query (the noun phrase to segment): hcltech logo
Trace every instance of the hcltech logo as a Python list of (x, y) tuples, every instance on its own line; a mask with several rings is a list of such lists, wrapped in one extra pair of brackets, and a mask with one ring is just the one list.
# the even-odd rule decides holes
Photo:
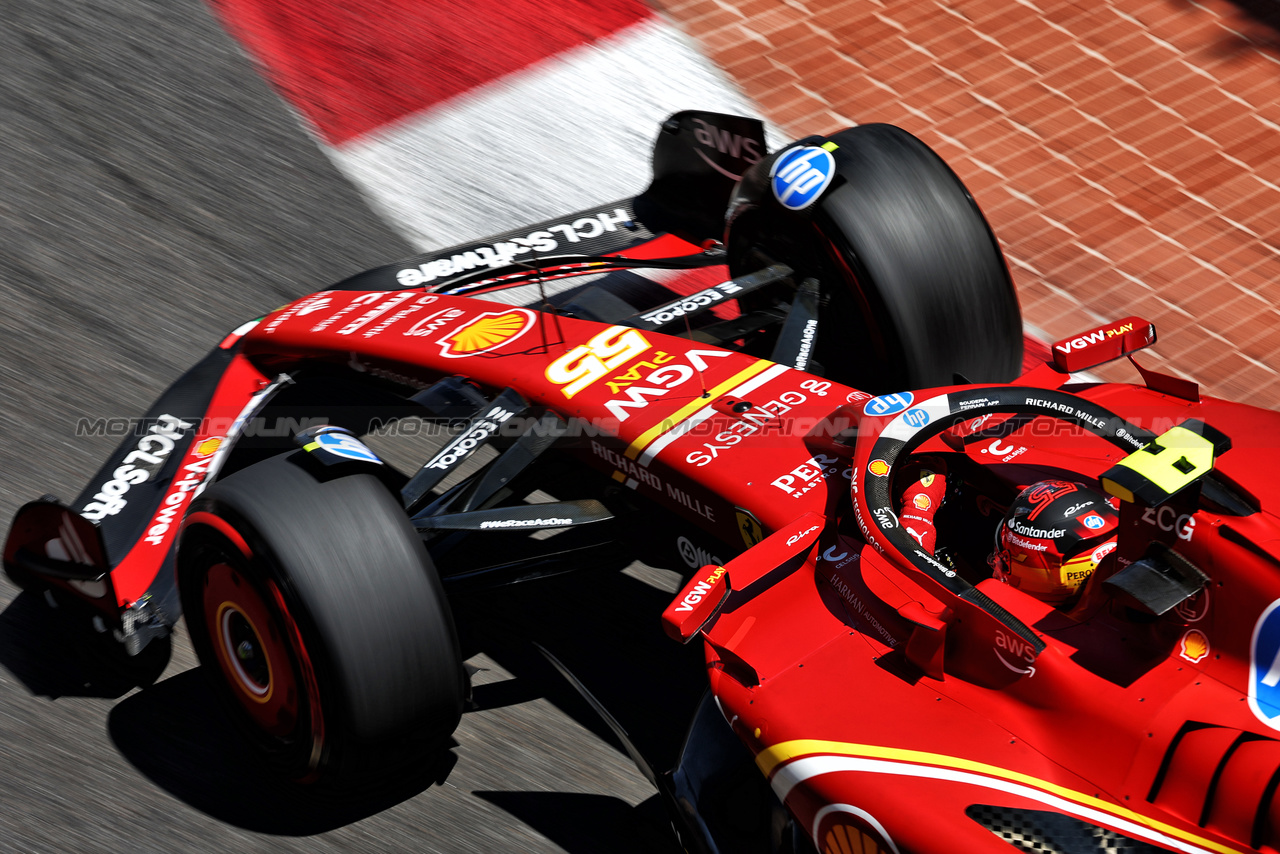
[(835, 175), (834, 159), (828, 150), (818, 147), (805, 146), (792, 149), (782, 154), (774, 163), (770, 173), (772, 190), (779, 203), (791, 210), (800, 210), (814, 203), (831, 182)]
[(1280, 729), (1280, 600), (1275, 600), (1263, 611), (1255, 626), (1251, 648), (1249, 683), (1249, 704), (1252, 711), (1264, 724), (1274, 729)]

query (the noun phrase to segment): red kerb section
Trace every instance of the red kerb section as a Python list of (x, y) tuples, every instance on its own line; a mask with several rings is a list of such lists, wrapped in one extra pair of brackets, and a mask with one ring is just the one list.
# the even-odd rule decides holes
[(329, 144), (338, 144), (565, 50), (598, 40), (652, 15), (641, 0), (451, 0), (444, 2), (421, 0), (209, 0), (226, 27), (264, 65), (267, 77)]

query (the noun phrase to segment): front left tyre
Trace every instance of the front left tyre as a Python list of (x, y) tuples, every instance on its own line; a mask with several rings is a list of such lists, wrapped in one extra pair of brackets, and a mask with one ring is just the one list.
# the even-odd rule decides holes
[(276, 771), (301, 782), (350, 780), (378, 772), (387, 761), (423, 756), (444, 746), (460, 719), (467, 684), (451, 614), (432, 561), (398, 502), (374, 475), (362, 473), (330, 478), (310, 468), (305, 453), (297, 452), (259, 462), (211, 486), (193, 505), (182, 532), (177, 561), (184, 613), (196, 652), (229, 711)]

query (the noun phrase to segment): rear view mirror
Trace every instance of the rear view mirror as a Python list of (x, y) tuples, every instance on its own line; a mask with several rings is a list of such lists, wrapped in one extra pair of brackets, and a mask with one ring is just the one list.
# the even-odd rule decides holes
[(1052, 348), (1055, 368), (1064, 373), (1074, 373), (1121, 358), (1155, 343), (1157, 334), (1152, 323), (1134, 316), (1096, 328), (1083, 334), (1056, 342)]

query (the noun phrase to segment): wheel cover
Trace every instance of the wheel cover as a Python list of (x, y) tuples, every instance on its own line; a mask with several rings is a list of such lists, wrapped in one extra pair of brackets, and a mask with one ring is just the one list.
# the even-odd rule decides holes
[(204, 623), (225, 682), (240, 705), (258, 727), (271, 736), (284, 737), (294, 732), (298, 723), (300, 696), (287, 640), (280, 628), (280, 621), (258, 592), (239, 571), (226, 563), (219, 563), (210, 567), (205, 578), (203, 605)]

